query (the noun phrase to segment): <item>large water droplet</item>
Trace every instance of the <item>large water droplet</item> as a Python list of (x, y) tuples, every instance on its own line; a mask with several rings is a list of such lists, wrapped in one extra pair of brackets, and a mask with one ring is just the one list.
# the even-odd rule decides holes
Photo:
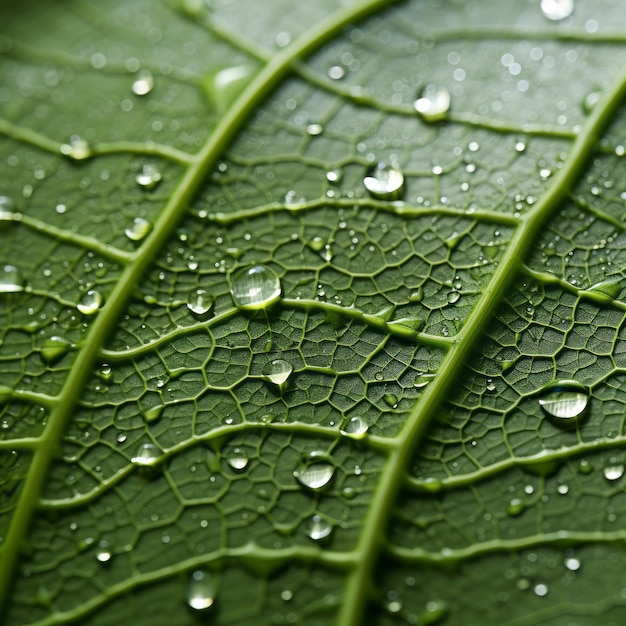
[(84, 315), (93, 315), (99, 310), (103, 303), (103, 299), (100, 293), (95, 290), (88, 290), (77, 305), (77, 309)]
[(191, 574), (188, 585), (187, 592), (187, 603), (190, 608), (196, 611), (206, 611), (210, 609), (214, 606), (216, 593), (216, 586), (212, 575), (206, 571), (200, 570), (196, 570)]
[(0, 293), (14, 293), (24, 291), (24, 282), (19, 271), (15, 266), (5, 264), (0, 272)]
[(540, 7), (541, 12), (546, 18), (555, 21), (559, 21), (571, 16), (574, 10), (574, 0), (541, 0)]
[(149, 94), (152, 90), (154, 86), (154, 78), (152, 74), (149, 70), (140, 70), (135, 77), (132, 86), (132, 90), (136, 95), (143, 96)]
[(253, 310), (265, 308), (273, 304), (279, 300), (281, 295), (281, 289), (280, 280), (273, 270), (265, 266), (254, 266), (238, 273), (232, 283), (231, 294), (235, 304), (239, 309)]
[(145, 238), (152, 228), (152, 224), (148, 221), (140, 217), (134, 218), (132, 226), (126, 229), (125, 233), (128, 238), (133, 241), (139, 241)]
[(62, 154), (75, 160), (84, 160), (90, 157), (92, 153), (88, 142), (77, 135), (71, 135), (69, 143), (61, 145), (60, 150)]
[(615, 481), (621, 478), (624, 474), (625, 468), (623, 463), (613, 463), (613, 464), (606, 466), (603, 470), (604, 477), (609, 481)]
[(148, 164), (143, 166), (141, 171), (135, 177), (136, 183), (146, 190), (152, 190), (157, 186), (162, 179), (162, 177), (156, 166)]
[(331, 524), (324, 518), (316, 514), (312, 517), (307, 526), (307, 533), (310, 538), (315, 541), (319, 541), (328, 538), (332, 532), (333, 528)]
[(355, 416), (348, 420), (340, 431), (342, 434), (351, 436), (354, 438), (360, 438), (364, 437), (368, 430), (368, 426), (362, 418)]
[(440, 87), (434, 84), (428, 84), (422, 91), (419, 98), (414, 103), (414, 108), (424, 121), (429, 122), (434, 122), (445, 119), (446, 115), (450, 108), (450, 95), (448, 91), (445, 87)]
[(134, 465), (142, 467), (153, 467), (158, 464), (160, 457), (160, 452), (156, 445), (150, 442), (148, 442), (140, 445), (131, 459), (131, 461)]
[(223, 454), (227, 464), (234, 470), (240, 472), (244, 471), (247, 467), (249, 463), (249, 458), (243, 449), (236, 447), (232, 448), (228, 448)]
[(544, 388), (544, 395), (539, 399), (539, 403), (542, 408), (549, 416), (557, 419), (559, 424), (564, 425), (568, 425), (585, 411), (589, 400), (589, 390), (583, 385), (575, 381), (571, 381), (565, 380), (552, 383)]
[(378, 163), (369, 170), (363, 181), (366, 188), (370, 194), (375, 198), (387, 200), (399, 198), (402, 193), (404, 182), (404, 176), (401, 170), (385, 163)]
[(200, 318), (205, 318), (209, 316), (215, 304), (215, 299), (212, 294), (203, 289), (196, 289), (191, 291), (188, 298), (187, 307), (191, 313)]
[(328, 455), (322, 452), (314, 451), (302, 459), (299, 466), (293, 473), (297, 481), (303, 486), (313, 490), (319, 490), (327, 486), (331, 481), (334, 475), (335, 467)]
[(291, 363), (281, 359), (275, 359), (270, 362), (263, 368), (262, 373), (266, 381), (271, 383), (280, 387), (286, 383), (293, 371), (293, 367)]
[(44, 361), (50, 364), (58, 362), (72, 347), (71, 342), (61, 337), (53, 336), (43, 342), (40, 351), (41, 356)]

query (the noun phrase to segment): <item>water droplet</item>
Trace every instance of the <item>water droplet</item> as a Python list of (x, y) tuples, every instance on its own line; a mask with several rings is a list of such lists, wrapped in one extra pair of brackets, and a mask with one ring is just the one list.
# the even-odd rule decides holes
[(565, 559), (564, 563), (566, 568), (571, 571), (576, 571), (580, 569), (581, 564), (580, 561), (576, 558), (570, 557)]
[(574, 418), (578, 418), (586, 409), (589, 399), (589, 390), (583, 385), (574, 381), (566, 381), (552, 383), (544, 388), (544, 395), (539, 399), (539, 403), (543, 410), (550, 416), (557, 419), (559, 424), (564, 425), (571, 423)]
[(200, 318), (205, 318), (211, 313), (215, 303), (215, 299), (212, 294), (203, 289), (198, 289), (191, 291), (188, 298), (187, 307), (191, 313)]
[(132, 90), (136, 95), (143, 96), (149, 94), (152, 90), (154, 86), (154, 78), (151, 72), (147, 70), (140, 70), (137, 74), (132, 84)]
[(383, 396), (383, 398), (386, 404), (392, 408), (397, 408), (398, 404), (398, 397), (393, 394), (388, 393)]
[(334, 475), (335, 467), (328, 455), (322, 452), (314, 451), (302, 459), (299, 466), (293, 473), (297, 481), (303, 486), (313, 490), (319, 490), (327, 486), (331, 481)]
[(140, 445), (131, 459), (131, 461), (134, 465), (142, 467), (152, 467), (156, 466), (160, 458), (160, 452), (154, 443), (148, 442)]
[(574, 0), (541, 0), (540, 7), (541, 13), (548, 19), (554, 21), (559, 21), (571, 16), (574, 10)]
[(233, 299), (236, 306), (241, 309), (252, 310), (269, 307), (280, 299), (281, 293), (281, 289), (280, 280), (273, 270), (265, 266), (254, 266), (241, 272), (233, 279), (231, 293)]
[(191, 575), (187, 589), (187, 603), (190, 608), (196, 611), (206, 611), (210, 609), (214, 606), (216, 593), (216, 586), (211, 574), (202, 570), (196, 570)]
[(126, 229), (125, 233), (128, 238), (133, 241), (139, 241), (145, 238), (152, 228), (152, 224), (148, 221), (140, 217), (134, 218), (132, 226)]
[(345, 69), (341, 66), (336, 65), (330, 67), (328, 71), (328, 75), (330, 79), (334, 80), (338, 80), (342, 79), (345, 75)]
[(534, 586), (534, 592), (537, 596), (542, 597), (546, 596), (548, 592), (548, 588), (547, 585), (541, 583)]
[(448, 303), (453, 304), (455, 304), (460, 298), (461, 294), (457, 291), (452, 291), (448, 293), (447, 298)]
[(580, 461), (578, 465), (578, 469), (579, 473), (585, 475), (589, 475), (593, 470), (593, 466), (585, 459), (580, 460)]
[(58, 362), (72, 347), (71, 342), (61, 337), (53, 336), (43, 342), (40, 351), (41, 356), (44, 361), (50, 364)]
[(4, 265), (0, 274), (0, 293), (14, 293), (24, 291), (24, 282), (19, 271), (15, 266), (9, 265)]
[(507, 514), (512, 517), (518, 516), (525, 510), (525, 506), (522, 500), (518, 498), (513, 498), (509, 503), (507, 507)]
[(340, 182), (342, 175), (341, 171), (339, 170), (330, 170), (326, 172), (326, 180), (331, 183), (336, 183)]
[[(164, 409), (163, 405), (158, 404), (142, 410), (141, 414), (144, 419), (147, 423), (151, 423), (155, 422), (159, 419), (162, 414)], [(150, 445), (149, 443), (145, 445)]]
[(61, 145), (60, 152), (64, 155), (75, 160), (85, 160), (91, 156), (91, 149), (87, 141), (77, 135), (71, 135), (69, 143)]
[(586, 95), (582, 103), (582, 108), (584, 113), (588, 115), (592, 112), (594, 108), (601, 98), (602, 94), (600, 91), (594, 90)]
[(368, 425), (360, 417), (356, 416), (349, 419), (340, 431), (343, 435), (350, 435), (354, 438), (362, 438), (367, 433), (368, 429)]
[(291, 363), (281, 359), (275, 359), (270, 362), (263, 368), (262, 373), (265, 380), (280, 387), (286, 383), (293, 371), (293, 367)]
[(311, 136), (315, 136), (319, 135), (323, 132), (323, 128), (322, 125), (315, 123), (308, 125), (306, 130), (309, 135)]
[(99, 310), (103, 303), (103, 299), (100, 293), (95, 290), (88, 290), (77, 305), (77, 309), (84, 315), (93, 315)]
[(224, 452), (224, 457), (228, 465), (234, 470), (239, 472), (244, 471), (247, 467), (249, 463), (249, 459), (245, 452), (241, 449), (236, 447), (234, 448), (230, 448)]
[(107, 563), (111, 560), (112, 554), (106, 541), (99, 541), (99, 550), (96, 554), (96, 559), (101, 563)]
[(308, 246), (315, 252), (321, 252), (325, 245), (325, 242), (323, 238), (319, 236), (315, 236), (308, 242)]
[(333, 528), (331, 524), (324, 518), (316, 514), (312, 517), (307, 526), (307, 534), (313, 541), (319, 541), (327, 538), (331, 535)]
[(422, 91), (419, 98), (414, 102), (414, 108), (424, 121), (429, 122), (433, 122), (445, 119), (446, 115), (450, 108), (450, 95), (448, 91), (445, 87), (440, 87), (434, 84), (428, 84)]
[(615, 481), (620, 479), (624, 474), (625, 469), (623, 463), (616, 463), (605, 467), (603, 470), (604, 477), (609, 481)]
[(136, 183), (146, 190), (152, 190), (159, 184), (162, 179), (162, 177), (156, 166), (148, 164), (143, 166), (141, 172), (136, 175), (135, 178)]
[(379, 163), (369, 170), (363, 181), (366, 188), (372, 197), (386, 200), (399, 198), (402, 192), (404, 183), (404, 176), (400, 169), (383, 163)]

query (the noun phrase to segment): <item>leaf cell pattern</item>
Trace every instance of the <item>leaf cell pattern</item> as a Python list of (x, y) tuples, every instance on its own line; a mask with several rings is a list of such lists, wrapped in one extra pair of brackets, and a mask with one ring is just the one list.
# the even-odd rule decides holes
[[(285, 624), (619, 624), (626, 604), (624, 458), (626, 355), (624, 276), (625, 19), (619, 1), (576, 2), (571, 16), (546, 20), (546, 3), (433, 1), (261, 2), (248, 6), (231, 0), (93, 3), (75, 0), (60, 17), (58, 7), (38, 3), (36, 12), (4, 7), (0, 39), (0, 154), (5, 172), (0, 197), (0, 605), (6, 625), (150, 623)], [(413, 102), (428, 84), (447, 90), (452, 102), (437, 121), (420, 118)], [(379, 163), (399, 169), (403, 178), (395, 194), (370, 193), (363, 179)], [(241, 273), (258, 267), (280, 284), (278, 297), (264, 298), (262, 283), (242, 284)], [(562, 420), (539, 400), (571, 388), (579, 395), (554, 395)], [(238, 307), (236, 292), (242, 288), (252, 306)]]

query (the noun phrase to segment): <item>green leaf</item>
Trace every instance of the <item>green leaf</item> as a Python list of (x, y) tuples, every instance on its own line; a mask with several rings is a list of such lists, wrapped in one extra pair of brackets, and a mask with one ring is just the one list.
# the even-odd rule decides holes
[(0, 4), (0, 87), (0, 457), (0, 621), (9, 626), (73, 624), (307, 624), (593, 625), (622, 623), (626, 596), (625, 404), (626, 106), (626, 15), (619, 1), (485, 1), (275, 0), (68, 1)]

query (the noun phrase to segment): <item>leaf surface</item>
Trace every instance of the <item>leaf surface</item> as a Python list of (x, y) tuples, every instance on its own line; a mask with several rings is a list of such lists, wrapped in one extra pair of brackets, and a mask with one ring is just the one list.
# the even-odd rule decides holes
[(621, 624), (626, 601), (624, 465), (625, 293), (624, 288), (626, 17), (619, 1), (576, 2), (572, 16), (548, 19), (569, 2), (507, 2), (260, 1), (78, 2), (0, 5), (0, 156), (4, 171), (0, 200), (0, 580), (3, 622), (10, 626), (72, 624), (365, 624)]

